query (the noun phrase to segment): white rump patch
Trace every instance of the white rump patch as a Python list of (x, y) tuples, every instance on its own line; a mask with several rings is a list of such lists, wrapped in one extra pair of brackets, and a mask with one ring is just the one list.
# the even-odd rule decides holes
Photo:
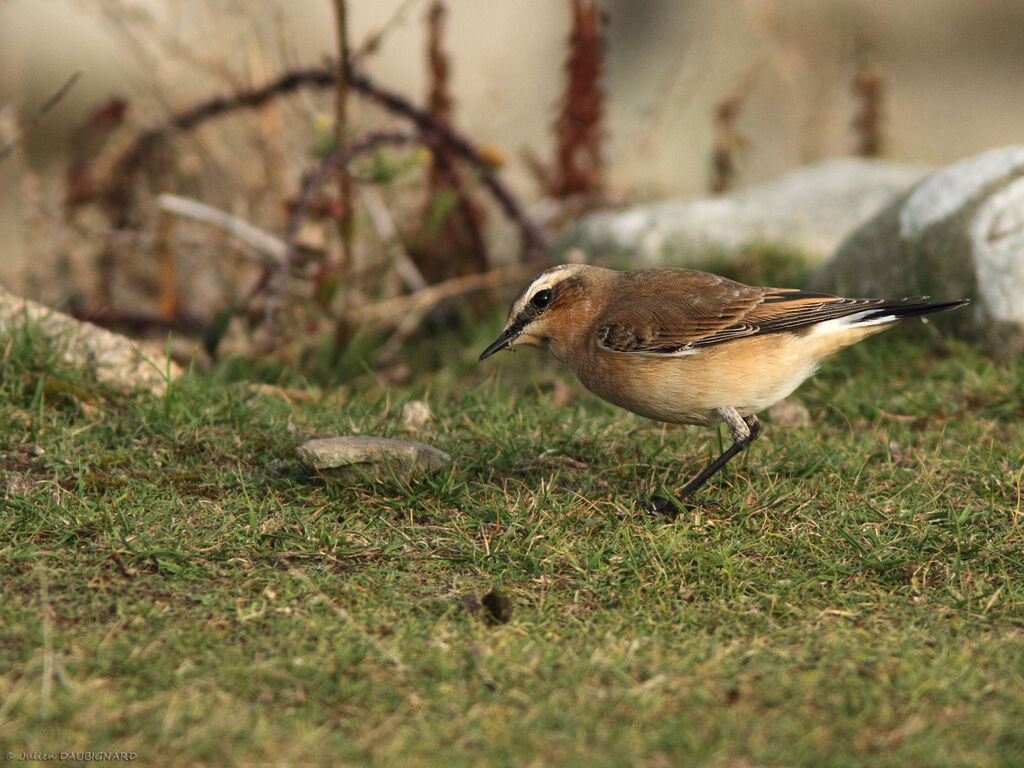
[(886, 311), (880, 308), (873, 308), (839, 318), (834, 318), (815, 325), (814, 333), (829, 333), (855, 327), (865, 327), (890, 324), (898, 321), (899, 318), (891, 314), (885, 314), (875, 317), (868, 316)]

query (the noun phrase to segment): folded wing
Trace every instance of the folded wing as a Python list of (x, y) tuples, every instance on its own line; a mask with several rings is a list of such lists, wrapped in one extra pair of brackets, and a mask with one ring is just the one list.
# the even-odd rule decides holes
[(920, 297), (898, 299), (850, 299), (792, 289), (755, 288), (703, 272), (687, 271), (686, 280), (665, 280), (664, 289), (652, 293), (649, 282), (645, 286), (627, 282), (625, 288), (597, 323), (598, 342), (608, 350), (631, 353), (676, 355), (692, 353), (702, 348), (749, 336), (784, 332), (801, 333), (821, 322), (849, 317), (850, 325), (893, 323), (904, 316), (936, 311), (963, 303), (929, 304)]

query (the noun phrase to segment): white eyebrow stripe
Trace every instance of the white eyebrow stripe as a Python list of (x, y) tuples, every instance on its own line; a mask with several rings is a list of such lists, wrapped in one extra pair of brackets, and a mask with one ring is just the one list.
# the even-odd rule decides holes
[(574, 272), (574, 265), (560, 265), (551, 268), (540, 274), (522, 293), (514, 304), (510, 315), (517, 316), (524, 310), (530, 299), (540, 290), (551, 289), (563, 280), (566, 275)]

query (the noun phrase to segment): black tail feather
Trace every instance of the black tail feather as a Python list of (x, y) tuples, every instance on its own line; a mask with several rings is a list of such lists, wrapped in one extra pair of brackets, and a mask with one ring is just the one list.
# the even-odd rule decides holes
[(970, 300), (966, 299), (944, 302), (928, 302), (923, 300), (929, 297), (919, 296), (893, 300), (860, 317), (858, 322), (866, 322), (872, 320), (886, 318), (900, 319), (906, 317), (928, 314), (958, 307), (968, 304)]

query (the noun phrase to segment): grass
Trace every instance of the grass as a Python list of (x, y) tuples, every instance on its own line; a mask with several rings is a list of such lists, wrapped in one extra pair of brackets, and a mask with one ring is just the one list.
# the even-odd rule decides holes
[[(473, 362), (501, 321), (422, 347), (410, 385), (387, 387), (366, 374), (311, 399), (253, 389), (220, 373), (187, 375), (162, 398), (114, 403), (29, 337), (10, 342), (0, 367), (0, 750), (15, 752), (128, 751), (143, 765), (445, 765), (960, 766), (1024, 765), (1024, 363), (997, 363), (956, 342), (939, 353), (901, 329), (842, 353), (797, 394), (813, 414), (810, 427), (785, 430), (772, 426), (702, 494), (708, 504), (667, 524), (632, 514), (637, 497), (680, 484), (717, 451), (725, 435), (697, 428), (654, 425), (605, 405), (530, 352)], [(293, 447), (309, 437), (352, 432), (421, 438), (454, 455), (450, 467), (412, 487), (343, 488), (311, 478), (294, 462)], [(410, 399), (427, 399), (438, 417), (427, 433), (406, 435), (396, 413)], [(507, 623), (491, 621), (477, 598), (496, 587), (513, 606)]]

